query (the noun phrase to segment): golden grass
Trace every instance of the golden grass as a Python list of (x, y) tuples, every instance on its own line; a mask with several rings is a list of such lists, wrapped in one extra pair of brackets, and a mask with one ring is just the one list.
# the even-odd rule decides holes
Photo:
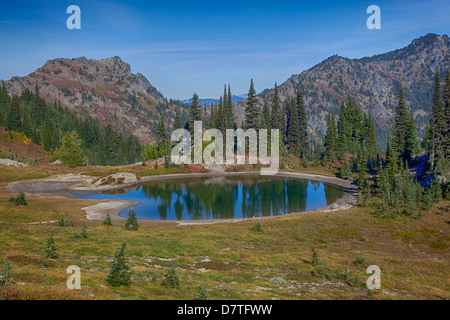
[[(74, 234), (80, 232), (84, 214), (80, 208), (97, 202), (93, 200), (54, 197), (46, 198), (27, 194), (28, 206), (17, 207), (6, 201), (12, 195), (2, 191), (0, 195), (0, 263), (6, 257), (11, 261), (15, 283), (7, 289), (0, 289), (0, 299), (194, 299), (205, 282), (211, 299), (450, 299), (448, 278), (449, 266), (448, 201), (435, 206), (430, 212), (423, 212), (423, 218), (400, 216), (395, 219), (378, 218), (370, 214), (371, 208), (354, 208), (340, 212), (299, 215), (259, 221), (263, 232), (251, 231), (256, 221), (250, 220), (235, 223), (220, 223), (209, 225), (190, 225), (180, 226), (173, 222), (140, 222), (141, 228), (137, 231), (125, 231), (122, 222), (113, 222), (113, 227), (105, 227), (96, 221), (86, 221), (89, 239), (74, 238)], [(133, 282), (130, 287), (111, 288), (105, 280), (113, 254), (123, 241), (127, 242), (127, 252), (133, 272)], [(353, 276), (359, 276), (356, 285), (334, 275), (330, 279), (314, 274), (315, 267), (311, 265), (311, 246), (315, 247), (321, 261), (326, 263), (328, 270), (347, 271)], [(382, 269), (381, 290), (374, 290), (370, 297), (365, 286), (366, 268), (374, 263)], [(66, 286), (66, 267), (77, 264), (82, 270), (82, 290), (68, 290)], [(44, 260), (43, 249), (50, 230), (54, 230), (58, 256), (56, 260)], [(173, 264), (180, 276), (180, 289), (170, 289), (161, 285), (161, 280)], [(31, 224), (38, 221), (45, 222), (61, 218), (73, 220), (75, 227), (57, 227), (55, 223)], [(99, 175), (112, 168), (87, 168), (76, 169), (85, 173)], [(282, 277), (289, 283), (277, 284), (269, 281), (275, 277)], [(72, 170), (64, 167), (57, 167), (59, 172)], [(31, 176), (40, 172), (29, 167)], [(47, 174), (50, 169), (42, 169), (42, 174)]]

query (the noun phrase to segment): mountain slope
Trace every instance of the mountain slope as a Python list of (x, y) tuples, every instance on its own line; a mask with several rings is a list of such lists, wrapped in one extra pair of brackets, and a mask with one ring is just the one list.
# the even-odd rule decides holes
[[(431, 94), (435, 71), (439, 70), (442, 76), (445, 69), (450, 67), (450, 38), (446, 35), (429, 34), (414, 40), (405, 48), (374, 56), (360, 59), (350, 59), (337, 56), (333, 56), (304, 72), (292, 75), (288, 80), (279, 86), (280, 100), (285, 100), (286, 96), (294, 96), (297, 89), (302, 89), (307, 108), (310, 130), (315, 135), (322, 135), (326, 129), (326, 116), (331, 111), (337, 112), (341, 101), (351, 96), (360, 104), (363, 109), (372, 113), (375, 117), (377, 124), (377, 137), (384, 137), (392, 122), (392, 114), (397, 102), (397, 93), (401, 84), (405, 89), (405, 93), (408, 103), (422, 131), (431, 107)], [(272, 100), (273, 90), (265, 90), (258, 95), (260, 103), (265, 99)], [(235, 104), (235, 108), (238, 114), (243, 114), (244, 102)]]
[(45, 65), (29, 75), (24, 77), (16, 77), (4, 82), (9, 94), (21, 94), (26, 88), (34, 93), (36, 85), (41, 95), (47, 102), (61, 101), (61, 105), (71, 109), (82, 115), (89, 115), (98, 119), (103, 126), (111, 124), (120, 132), (126, 134), (133, 133), (143, 142), (150, 142), (154, 139), (150, 128), (155, 126), (160, 116), (160, 111), (170, 109), (169, 103), (160, 92), (156, 90), (141, 73), (133, 74), (129, 65), (117, 57), (100, 60), (90, 60), (82, 57), (74, 59), (56, 59), (47, 61)]

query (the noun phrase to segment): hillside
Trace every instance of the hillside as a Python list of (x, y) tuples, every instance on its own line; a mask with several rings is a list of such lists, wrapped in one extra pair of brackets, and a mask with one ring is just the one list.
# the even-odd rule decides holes
[[(386, 133), (389, 132), (394, 108), (397, 103), (397, 93), (401, 84), (404, 88), (407, 101), (418, 125), (421, 136), (431, 108), (431, 94), (435, 71), (440, 70), (442, 78), (445, 69), (450, 67), (450, 38), (446, 35), (429, 34), (413, 41), (407, 47), (387, 53), (359, 59), (350, 59), (335, 55), (299, 74), (294, 74), (285, 82), (279, 86), (280, 100), (285, 100), (286, 96), (294, 96), (297, 89), (301, 88), (306, 102), (310, 131), (317, 135), (323, 134), (326, 129), (326, 117), (329, 111), (337, 111), (341, 102), (351, 96), (359, 103), (364, 110), (373, 113), (377, 124), (377, 138), (386, 139)], [(271, 101), (273, 94), (273, 89), (266, 89), (259, 94), (259, 101), (262, 105), (263, 98)], [(245, 101), (235, 104), (235, 109), (238, 114), (243, 115)]]
[[(94, 118), (99, 120), (102, 126), (113, 125), (118, 131), (127, 135), (133, 133), (143, 142), (150, 142), (154, 139), (150, 128), (155, 127), (161, 111), (166, 111), (172, 108), (162, 94), (140, 73), (133, 74), (129, 65), (117, 57), (100, 60), (90, 60), (82, 57), (74, 59), (59, 59), (49, 60), (44, 66), (24, 77), (16, 77), (4, 82), (9, 94), (21, 94), (26, 88), (34, 93), (36, 85), (41, 97), (50, 102), (60, 101), (61, 105), (69, 108), (84, 116), (90, 115)], [(172, 116), (169, 111), (168, 116)]]

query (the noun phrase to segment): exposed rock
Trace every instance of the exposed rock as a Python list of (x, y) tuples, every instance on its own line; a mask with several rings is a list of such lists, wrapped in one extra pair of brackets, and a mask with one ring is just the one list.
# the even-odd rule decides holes
[(284, 284), (288, 283), (287, 282), (284, 278), (280, 277), (274, 277), (276, 278), (271, 278), (269, 281), (273, 283)]
[(0, 165), (7, 166), (12, 166), (19, 167), (28, 166), (28, 164), (8, 159), (0, 159)]

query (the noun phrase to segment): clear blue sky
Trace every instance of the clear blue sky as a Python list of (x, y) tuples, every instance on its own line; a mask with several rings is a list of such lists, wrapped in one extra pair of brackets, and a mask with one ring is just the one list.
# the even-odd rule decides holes
[[(450, 34), (450, 0), (424, 1), (274, 1), (266, 0), (190, 1), (186, 0), (134, 1), (83, 1), (79, 0), (35, 1), (1, 1), (0, 8), (0, 79), (8, 80), (13, 76), (24, 76), (42, 66), (47, 60), (60, 57), (71, 58), (82, 56), (95, 59), (118, 56), (131, 65), (133, 73), (142, 72), (153, 85), (167, 97), (181, 99), (191, 97), (193, 92), (197, 92), (201, 98), (215, 98), (222, 94), (224, 83), (230, 83), (234, 94), (247, 93), (251, 77), (258, 92), (273, 87), (274, 82), (282, 83), (293, 74), (300, 73), (333, 54), (354, 58), (358, 58), (386, 52), (408, 45), (413, 39), (431, 32), (439, 34)], [(73, 3), (81, 8), (81, 30), (68, 30), (66, 26), (66, 8)], [(367, 15), (366, 10), (371, 3), (381, 7), (381, 30), (369, 30), (366, 26)]]

